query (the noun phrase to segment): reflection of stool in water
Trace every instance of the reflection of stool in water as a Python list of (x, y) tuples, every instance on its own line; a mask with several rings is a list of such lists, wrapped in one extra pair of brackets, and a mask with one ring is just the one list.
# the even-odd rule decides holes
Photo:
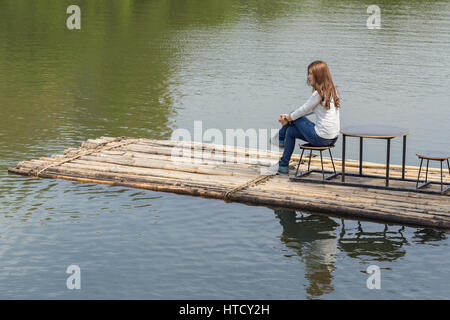
[[(300, 145), (300, 149), (302, 149), (301, 157), (300, 158), (295, 175), (295, 177), (301, 177), (307, 175), (312, 172), (322, 172), (323, 178), (323, 180), (328, 180), (336, 176), (337, 175), (332, 155), (330, 149), (334, 147), (334, 145), (327, 146), (323, 147), (319, 147), (313, 146), (309, 144), (303, 144), (305, 145)], [(320, 151), (321, 164), (322, 170), (310, 170), (310, 166), (312, 153), (313, 150), (317, 150)], [(334, 172), (332, 171), (325, 171), (324, 172), (322, 152), (325, 150), (329, 150), (329, 152)], [(303, 172), (299, 175), (297, 175), (302, 161), (303, 155), (305, 150), (310, 150), (310, 153), (308, 165), (308, 170), (304, 172)], [(325, 179), (325, 173), (333, 173), (335, 174), (329, 176)]]
[[(440, 161), (440, 169), (441, 181), (440, 179), (441, 193), (443, 194), (450, 189), (450, 185), (443, 189), (444, 182), (443, 184), (443, 161), (447, 162), (448, 169), (450, 175), (450, 167), (449, 163), (450, 153), (437, 151), (430, 151), (426, 152), (419, 153), (415, 154), (420, 158), (420, 166), (417, 180), (416, 185), (416, 189), (419, 189), (423, 187), (432, 183), (437, 183), (432, 181), (428, 181), (428, 173), (429, 161), (432, 160)], [(424, 183), (419, 185), (420, 176), (421, 172), (422, 164), (424, 159), (428, 160), (427, 161), (425, 180)]]

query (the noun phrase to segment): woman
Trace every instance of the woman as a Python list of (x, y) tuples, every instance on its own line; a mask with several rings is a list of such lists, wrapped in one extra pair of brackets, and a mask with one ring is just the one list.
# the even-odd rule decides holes
[[(308, 77), (307, 84), (313, 88), (313, 93), (306, 103), (289, 114), (281, 114), (278, 120), (283, 126), (279, 132), (279, 145), (284, 147), (283, 155), (279, 162), (278, 173), (286, 175), (289, 173), (289, 162), (295, 146), (295, 139), (298, 138), (305, 141), (314, 146), (324, 146), (333, 145), (336, 141), (338, 137), (340, 129), (339, 111), (340, 107), (338, 92), (334, 84), (328, 67), (326, 63), (322, 61), (314, 61), (307, 67)], [(305, 117), (313, 112), (316, 116), (316, 125)]]

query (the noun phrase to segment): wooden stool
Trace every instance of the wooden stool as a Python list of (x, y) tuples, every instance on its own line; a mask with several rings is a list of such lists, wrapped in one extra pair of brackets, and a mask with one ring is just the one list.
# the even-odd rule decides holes
[[(442, 163), (446, 160), (448, 168), (450, 175), (450, 167), (449, 163), (450, 153), (446, 152), (436, 151), (428, 151), (420, 153), (415, 154), (420, 158), (420, 166), (417, 180), (416, 185), (416, 189), (419, 189), (423, 187), (432, 183), (437, 183), (432, 181), (427, 181), (429, 162), (431, 160), (435, 160), (440, 161), (440, 167), (441, 179), (440, 183), (441, 189), (441, 194), (443, 194), (450, 189), (450, 186), (443, 188), (444, 183), (443, 182), (443, 167)], [(425, 182), (419, 185), (422, 164), (424, 159), (428, 160), (427, 161), (426, 172)]]
[[(309, 144), (302, 144), (304, 145), (299, 145), (300, 149), (302, 149), (301, 157), (300, 158), (295, 175), (295, 177), (301, 177), (307, 175), (312, 172), (322, 172), (323, 178), (323, 180), (328, 180), (336, 176), (337, 174), (331, 152), (331, 148), (335, 147), (333, 146), (335, 145), (324, 146), (326, 147), (321, 147), (313, 146)], [(310, 164), (312, 155), (312, 151), (313, 151), (316, 150), (320, 151), (320, 154), (322, 170), (310, 170)], [(329, 150), (329, 152), (334, 172), (332, 171), (325, 171), (324, 172), (322, 152), (325, 150)], [(308, 165), (308, 171), (304, 172), (297, 176), (299, 169), (303, 156), (305, 150), (310, 150), (310, 153)], [(335, 173), (331, 175), (325, 178), (325, 173)]]

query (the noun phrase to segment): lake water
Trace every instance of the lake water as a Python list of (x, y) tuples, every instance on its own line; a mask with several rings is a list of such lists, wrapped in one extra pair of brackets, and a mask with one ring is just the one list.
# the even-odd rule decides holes
[[(191, 0), (167, 1), (76, 1), (81, 9), (81, 30), (67, 30), (67, 1), (1, 0), (0, 5), (0, 271), (0, 299), (28, 298), (208, 299), (449, 299), (449, 233), (432, 229), (345, 219), (322, 214), (262, 207), (122, 187), (20, 177), (6, 172), (20, 161), (63, 152), (66, 148), (79, 146), (86, 139), (104, 136), (123, 136), (168, 139), (176, 128), (194, 129), (194, 121), (201, 120), (203, 129), (277, 129), (277, 117), (303, 104), (312, 92), (306, 85), (306, 66), (317, 58), (327, 62), (341, 94), (341, 125), (380, 123), (409, 128), (407, 164), (418, 165), (415, 152), (426, 149), (450, 150), (450, 133), (450, 3), (446, 1), (377, 1), (381, 11), (381, 29), (367, 29), (367, 3), (360, 1), (285, 1)], [(365, 148), (366, 160), (384, 162), (384, 142), (370, 141)], [(81, 290), (67, 290), (67, 266), (78, 265), (81, 270)], [(381, 290), (368, 290), (366, 269), (372, 264), (381, 268)], [(401, 162), (401, 139), (392, 140), (392, 162)], [(349, 159), (358, 157), (358, 142), (349, 143)], [(341, 156), (339, 142), (335, 154)]]

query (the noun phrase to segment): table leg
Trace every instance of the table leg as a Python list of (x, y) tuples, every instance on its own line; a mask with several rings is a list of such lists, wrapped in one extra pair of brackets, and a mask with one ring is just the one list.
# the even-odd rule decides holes
[(386, 187), (390, 186), (389, 185), (389, 176), (390, 158), (390, 138), (388, 138), (387, 141), (387, 149), (386, 166)]
[(360, 137), (360, 164), (359, 173), (361, 177), (362, 175), (362, 170), (363, 154), (363, 139), (364, 138)]
[(403, 136), (403, 150), (402, 167), (402, 179), (405, 179), (405, 170), (406, 154), (406, 136), (407, 135)]
[(341, 178), (343, 183), (345, 180), (345, 157), (346, 139), (346, 135), (343, 134), (342, 151), (342, 176)]

